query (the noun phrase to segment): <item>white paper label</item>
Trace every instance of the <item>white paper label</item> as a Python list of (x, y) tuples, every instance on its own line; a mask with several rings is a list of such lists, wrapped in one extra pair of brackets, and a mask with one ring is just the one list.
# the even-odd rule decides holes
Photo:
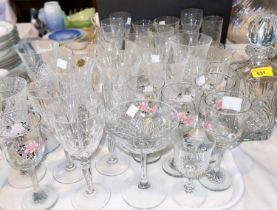
[(159, 25), (165, 25), (165, 21), (161, 21), (160, 20)]
[(143, 91), (145, 93), (152, 93), (154, 89), (153, 88), (153, 87), (149, 85), (145, 87)]
[(241, 110), (242, 100), (241, 98), (226, 96), (225, 95), (222, 99), (222, 108), (224, 109), (228, 109), (240, 112)]
[(140, 109), (138, 107), (132, 104), (131, 104), (126, 113), (126, 114), (132, 118), (134, 118), (134, 117), (138, 111)]
[(196, 79), (196, 83), (200, 86), (203, 86), (201, 85), (205, 84), (206, 80), (204, 75), (201, 76)]
[(128, 17), (126, 23), (128, 25), (132, 24), (131, 23), (131, 19), (132, 18)]
[(64, 60), (59, 58), (57, 61), (57, 67), (64, 69), (66, 69), (67, 68), (67, 64), (68, 62)]
[(160, 55), (151, 55), (151, 59), (152, 63), (159, 63), (160, 61)]

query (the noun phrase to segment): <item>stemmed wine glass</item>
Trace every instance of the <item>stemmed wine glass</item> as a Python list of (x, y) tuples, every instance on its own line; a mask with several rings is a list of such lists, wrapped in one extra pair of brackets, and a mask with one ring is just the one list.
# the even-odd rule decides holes
[(8, 163), (14, 168), (23, 170), (28, 171), (31, 177), (33, 186), (33, 190), (27, 192), (24, 196), (22, 200), (22, 205), (23, 209), (28, 210), (36, 210), (40, 209), (42, 210), (51, 208), (56, 202), (58, 198), (58, 194), (56, 190), (48, 186), (39, 186), (37, 178), (35, 171), (35, 167), (40, 163), (43, 158), (45, 149), (45, 145), (43, 140), (40, 134), (40, 125), (41, 117), (38, 113), (31, 111), (25, 110), (17, 111), (6, 113), (2, 116), (0, 129), (1, 147), (3, 150), (6, 157)]
[(181, 11), (181, 25), (183, 30), (187, 32), (199, 32), (200, 29), (202, 24), (203, 18), (203, 11), (202, 9), (194, 8), (188, 8)]
[[(23, 110), (27, 109), (27, 82), (24, 78), (18, 77), (6, 77), (4, 78), (0, 78), (0, 113), (1, 115), (8, 112), (15, 110)], [(32, 183), (30, 178), (28, 175), (27, 171), (23, 170), (15, 170), (13, 168), (8, 178), (8, 182), (12, 187), (19, 188), (24, 188), (32, 186)], [(37, 170), (37, 175), (39, 181), (45, 176), (46, 172), (46, 167), (40, 165)]]
[[(177, 110), (179, 118), (178, 133), (181, 137), (188, 135), (188, 133), (196, 127), (198, 119), (198, 105), (200, 97), (200, 92), (197, 86), (186, 82), (180, 83), (170, 83), (164, 86), (162, 90), (162, 101), (163, 101), (169, 104)], [(178, 171), (175, 166), (175, 160), (173, 155), (173, 159), (172, 157), (165, 159), (162, 166), (163, 170), (169, 175), (175, 177), (181, 177), (184, 175)], [(174, 146), (174, 155), (176, 152)]]
[(216, 142), (212, 139), (208, 139), (204, 133), (200, 131), (196, 131), (190, 134), (189, 134), (175, 144), (175, 162), (176, 168), (189, 180), (185, 183), (179, 183), (173, 186), (171, 193), (172, 198), (178, 205), (188, 207), (197, 207), (201, 205), (205, 201), (207, 196), (205, 190), (200, 187), (202, 186), (196, 183), (192, 180), (197, 179), (205, 174), (208, 169), (209, 165), (209, 161)]
[[(62, 94), (60, 88), (58, 88), (58, 83), (55, 78), (46, 78), (31, 82), (28, 86), (28, 95), (31, 103), (34, 109), (38, 110), (42, 117), (47, 127), (49, 129), (48, 133), (54, 133), (54, 130), (51, 116), (49, 116), (47, 111), (48, 107), (56, 103), (56, 98)], [(63, 184), (69, 184), (74, 183), (80, 181), (83, 177), (81, 171), (74, 162), (68, 152), (64, 150), (65, 160), (58, 164), (53, 170), (53, 176), (55, 180)]]
[(204, 127), (206, 131), (207, 137), (216, 141), (215, 152), (217, 155), (217, 161), (215, 167), (210, 170), (205, 177), (200, 178), (200, 183), (208, 189), (215, 191), (220, 191), (228, 189), (232, 183), (232, 178), (228, 172), (220, 168), (221, 162), (224, 152), (228, 149), (235, 143), (240, 140), (244, 133), (246, 127), (246, 123), (251, 111), (251, 102), (248, 98), (244, 97), (238, 96), (232, 92), (228, 92), (216, 92), (208, 94), (204, 100), (206, 112), (204, 118)]
[(101, 184), (93, 184), (92, 179), (91, 160), (94, 153), (98, 147), (103, 134), (104, 124), (104, 117), (103, 119), (104, 110), (102, 97), (95, 92), (91, 91), (90, 93), (82, 93), (70, 95), (65, 95), (61, 96), (56, 99), (56, 105), (54, 104), (48, 108), (48, 114), (52, 115), (56, 133), (59, 141), (62, 146), (74, 159), (79, 160), (82, 167), (82, 171), (86, 182), (86, 187), (83, 186), (76, 190), (72, 195), (71, 201), (74, 208), (83, 210), (94, 209), (101, 209), (107, 204), (110, 198), (110, 191)]
[(118, 105), (108, 112), (106, 116), (106, 124), (107, 132), (116, 140), (116, 144), (122, 149), (131, 153), (140, 154), (141, 156), (141, 161), (142, 173), (138, 184), (137, 179), (133, 178), (125, 180), (121, 190), (122, 197), (125, 202), (132, 207), (144, 209), (154, 208), (163, 202), (166, 197), (166, 193), (157, 176), (149, 182), (147, 174), (147, 155), (164, 149), (171, 144), (170, 138), (175, 134), (175, 129), (178, 125), (178, 113), (170, 106), (160, 101), (150, 100), (133, 100)]

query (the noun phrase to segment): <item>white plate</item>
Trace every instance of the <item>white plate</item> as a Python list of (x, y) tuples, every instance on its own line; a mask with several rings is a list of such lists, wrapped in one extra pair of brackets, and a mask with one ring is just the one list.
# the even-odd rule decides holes
[(0, 21), (0, 38), (1, 38), (7, 35), (12, 32), (13, 28), (14, 28), (13, 24), (10, 23), (5, 21)]

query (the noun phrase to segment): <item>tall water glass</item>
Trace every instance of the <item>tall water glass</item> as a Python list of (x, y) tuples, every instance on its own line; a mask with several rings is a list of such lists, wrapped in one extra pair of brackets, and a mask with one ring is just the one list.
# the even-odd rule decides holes
[(222, 29), (223, 23), (223, 18), (219, 16), (206, 16), (203, 18), (203, 22), (201, 32), (212, 37), (213, 40), (212, 45), (219, 45), (221, 40)]

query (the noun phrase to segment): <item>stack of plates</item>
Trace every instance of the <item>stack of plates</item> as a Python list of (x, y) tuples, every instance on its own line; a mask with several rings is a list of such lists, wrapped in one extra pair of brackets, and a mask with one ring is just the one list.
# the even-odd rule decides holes
[(21, 60), (18, 55), (15, 49), (14, 45), (18, 43), (19, 39), (18, 32), (16, 26), (9, 22), (4, 21), (0, 21), (0, 68), (11, 70), (17, 66), (21, 63)]

